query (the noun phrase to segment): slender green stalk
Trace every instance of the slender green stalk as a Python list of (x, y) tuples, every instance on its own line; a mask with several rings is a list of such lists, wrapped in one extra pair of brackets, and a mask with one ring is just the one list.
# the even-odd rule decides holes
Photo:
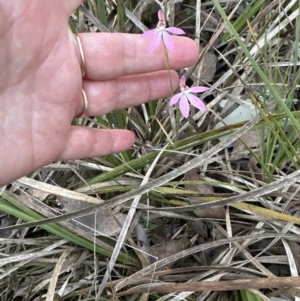
[(97, 0), (97, 4), (99, 20), (106, 28), (108, 25), (106, 14), (106, 5), (105, 0)]
[(118, 19), (117, 17), (118, 23), (118, 31), (124, 33), (125, 31), (125, 7), (124, 0), (117, 0), (117, 9)]

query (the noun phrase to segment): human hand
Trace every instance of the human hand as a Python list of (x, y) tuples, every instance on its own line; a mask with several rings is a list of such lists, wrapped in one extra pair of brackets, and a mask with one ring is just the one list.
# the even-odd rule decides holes
[[(88, 115), (97, 116), (116, 110), (138, 105), (147, 101), (163, 97), (171, 93), (165, 55), (162, 44), (153, 54), (148, 51), (149, 43), (148, 39), (140, 39), (140, 35), (126, 34), (88, 33), (79, 35), (82, 45), (86, 63), (86, 75), (82, 80), (77, 41), (68, 26), (68, 17), (80, 4), (82, 0), (70, 0), (66, 1), (56, 0), (49, 1), (31, 0), (0, 0), (0, 131), (1, 135), (0, 154), (0, 186), (8, 183), (54, 161), (106, 155), (123, 151), (132, 146), (135, 140), (132, 132), (125, 130), (110, 130), (96, 129), (70, 125), (73, 118), (80, 115), (84, 110), (84, 102), (81, 91), (82, 87), (86, 92), (89, 104)], [(173, 51), (169, 53), (171, 69), (178, 69), (192, 65), (198, 58), (198, 48), (192, 40), (182, 37), (173, 37), (175, 46)], [(177, 74), (172, 70), (171, 75), (173, 87), (177, 87), (179, 83)]]

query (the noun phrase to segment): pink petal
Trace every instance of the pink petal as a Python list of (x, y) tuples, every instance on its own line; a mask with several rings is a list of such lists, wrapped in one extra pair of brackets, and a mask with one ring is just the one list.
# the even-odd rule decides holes
[(179, 102), (179, 108), (183, 116), (183, 117), (187, 118), (189, 115), (190, 108), (189, 107), (189, 103), (187, 98), (185, 94), (182, 94), (182, 95)]
[(145, 38), (150, 36), (156, 33), (157, 30), (156, 29), (153, 29), (149, 30), (145, 32), (140, 36), (143, 38)]
[(197, 86), (189, 88), (188, 92), (189, 91), (190, 92), (197, 93), (201, 93), (209, 89), (209, 87), (200, 86)]
[(177, 103), (178, 101), (181, 97), (182, 93), (179, 93), (175, 95), (170, 99), (170, 106), (171, 106)]
[(159, 10), (158, 13), (158, 20), (162, 22), (164, 22), (165, 21), (164, 16), (164, 12), (161, 10)]
[(163, 41), (167, 49), (171, 51), (172, 50), (174, 49), (174, 43), (171, 36), (170, 37), (169, 33), (164, 30), (162, 34), (163, 36)]
[(206, 111), (206, 107), (202, 100), (197, 97), (194, 95), (190, 93), (187, 93), (186, 96), (191, 104), (195, 107), (202, 111)]
[(180, 79), (180, 85), (185, 85), (186, 80), (184, 75), (182, 75)]
[(162, 36), (162, 31), (157, 31), (154, 36), (150, 44), (149, 51), (152, 52), (157, 48), (161, 40)]
[(173, 34), (180, 35), (185, 34), (185, 33), (182, 29), (175, 27), (169, 27), (165, 29), (167, 30), (167, 31)]

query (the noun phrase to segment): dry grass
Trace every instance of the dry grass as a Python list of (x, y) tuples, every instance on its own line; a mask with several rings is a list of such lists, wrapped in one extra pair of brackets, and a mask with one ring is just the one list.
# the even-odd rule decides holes
[[(71, 162), (56, 162), (3, 188), (0, 199), (1, 220), (0, 245), (0, 300), (86, 300), (274, 300), (300, 300), (300, 273), (299, 148), (299, 48), (300, 14), (298, 1), (253, 1), (252, 6), (242, 1), (220, 1), (205, 2), (188, 0), (166, 2), (169, 22), (184, 29), (190, 37), (200, 41), (201, 51), (197, 65), (178, 72), (189, 75), (191, 83), (211, 85), (211, 89), (203, 95), (208, 107), (207, 113), (195, 112), (189, 120), (182, 119), (176, 110), (168, 108), (166, 99), (100, 117), (86, 118), (81, 125), (101, 128), (119, 124), (136, 132), (137, 141), (133, 149), (118, 155)], [(83, 32), (108, 31), (122, 31), (136, 33), (156, 25), (156, 14), (160, 1), (91, 1), (82, 5), (71, 17), (73, 29)], [(225, 117), (234, 110), (242, 107), (251, 108), (257, 115), (232, 124)], [(228, 102), (224, 107), (220, 105), (226, 98)]]

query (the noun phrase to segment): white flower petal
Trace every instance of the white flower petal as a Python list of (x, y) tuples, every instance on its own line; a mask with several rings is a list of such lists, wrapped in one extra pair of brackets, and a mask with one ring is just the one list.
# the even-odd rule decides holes
[(172, 38), (168, 32), (164, 30), (163, 33), (163, 41), (167, 49), (171, 51), (174, 49), (174, 43)]
[(201, 86), (197, 86), (189, 88), (188, 92), (199, 93), (201, 93), (207, 90), (209, 90), (209, 87)]
[(170, 106), (171, 106), (177, 103), (180, 98), (181, 98), (182, 94), (183, 93), (179, 93), (175, 95), (170, 99)]
[(162, 33), (161, 31), (157, 31), (154, 36), (151, 42), (149, 49), (150, 52), (153, 52), (158, 46), (162, 38)]
[(206, 107), (202, 100), (197, 97), (194, 95), (190, 93), (187, 93), (186, 96), (190, 103), (195, 107), (202, 111), (206, 111)]
[(155, 34), (157, 30), (156, 29), (153, 29), (146, 31), (140, 36), (143, 38), (145, 38)]
[(187, 98), (185, 94), (182, 94), (182, 95), (179, 102), (179, 108), (183, 116), (183, 117), (187, 118), (189, 115), (190, 108), (189, 107), (189, 103)]

